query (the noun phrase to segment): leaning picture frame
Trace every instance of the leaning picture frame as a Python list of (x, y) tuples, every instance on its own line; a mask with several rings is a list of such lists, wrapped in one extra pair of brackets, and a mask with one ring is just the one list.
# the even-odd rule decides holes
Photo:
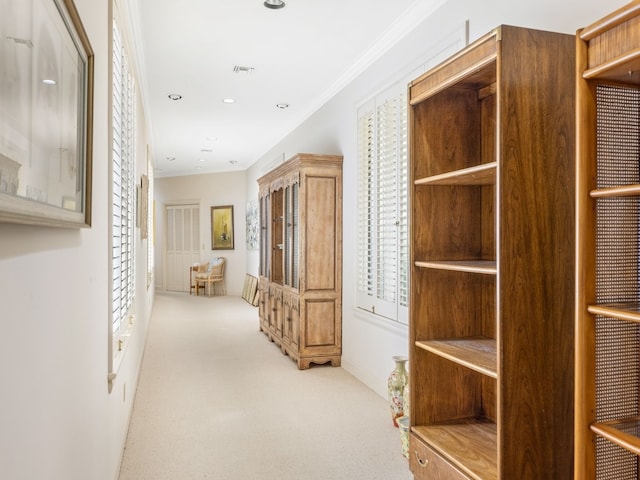
[(92, 180), (94, 53), (73, 0), (6, 0), (0, 21), (0, 142), (0, 222), (79, 228), (91, 226), (91, 184)]
[(230, 250), (234, 249), (234, 226), (233, 205), (226, 205), (224, 206), (215, 206), (211, 207), (211, 240), (212, 250)]

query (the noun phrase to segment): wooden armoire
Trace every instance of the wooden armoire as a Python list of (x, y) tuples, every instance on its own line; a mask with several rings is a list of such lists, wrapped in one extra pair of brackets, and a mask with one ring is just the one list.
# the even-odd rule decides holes
[(341, 365), (342, 308), (342, 156), (299, 153), (259, 179), (260, 231), (259, 314), (261, 331), (295, 361), (299, 369), (307, 369), (312, 364), (330, 363), (334, 366)]

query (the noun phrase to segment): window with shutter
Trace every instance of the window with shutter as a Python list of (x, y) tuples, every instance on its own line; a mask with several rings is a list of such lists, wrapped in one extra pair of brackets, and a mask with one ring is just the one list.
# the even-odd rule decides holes
[(153, 227), (154, 209), (153, 191), (154, 185), (153, 164), (151, 159), (151, 155), (149, 153), (147, 160), (148, 183), (147, 200), (147, 280), (147, 288), (151, 286), (153, 279), (154, 255), (154, 237), (153, 239), (154, 231)]
[(407, 89), (408, 82), (456, 52), (468, 43), (468, 25), (466, 22), (433, 44), (424, 54), (424, 64), (402, 79), (396, 84), (361, 106), (357, 113), (358, 209), (357, 224), (357, 307), (403, 324), (408, 324), (409, 268), (408, 180)]
[(407, 323), (408, 275), (407, 148), (407, 98), (405, 89), (399, 84), (361, 107), (358, 114), (358, 307), (402, 323)]
[(112, 132), (113, 136), (112, 153), (112, 325), (113, 334), (118, 334), (125, 322), (133, 303), (134, 287), (134, 231), (135, 227), (134, 208), (135, 126), (135, 86), (129, 67), (121, 35), (117, 25), (114, 20), (113, 31), (113, 91)]

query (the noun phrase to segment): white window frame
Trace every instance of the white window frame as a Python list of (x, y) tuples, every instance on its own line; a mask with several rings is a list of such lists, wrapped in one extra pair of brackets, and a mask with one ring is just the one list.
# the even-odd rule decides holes
[(112, 74), (111, 135), (111, 210), (111, 292), (110, 296), (111, 312), (111, 332), (109, 374), (110, 387), (115, 376), (123, 355), (125, 340), (130, 335), (134, 317), (135, 275), (135, 223), (136, 202), (135, 176), (137, 139), (136, 132), (136, 93), (134, 76), (131, 70), (124, 35), (118, 24), (117, 20), (113, 17), (112, 32)]
[(402, 324), (407, 324), (408, 314), (408, 230), (407, 185), (408, 160), (407, 149), (407, 97), (406, 82), (399, 82), (358, 108), (358, 201), (357, 307)]
[[(357, 202), (358, 213), (357, 222), (356, 307), (382, 318), (404, 325), (408, 325), (409, 265), (410, 259), (409, 252), (408, 157), (408, 108), (407, 95), (409, 82), (462, 48), (469, 43), (469, 26), (467, 20), (462, 26), (445, 35), (423, 54), (421, 65), (407, 68), (399, 81), (362, 104), (357, 110), (357, 183), (358, 187)], [(390, 194), (396, 196), (394, 216), (380, 216), (377, 186), (382, 181), (378, 177), (383, 169), (379, 167), (380, 135), (381, 128), (378, 112), (395, 115), (395, 145), (385, 142), (389, 148), (384, 155), (394, 159), (396, 169), (388, 169), (387, 173), (395, 178), (395, 190)], [(381, 237), (378, 225), (389, 233), (391, 248), (385, 249), (377, 239)], [(385, 290), (383, 283), (390, 275), (395, 277), (390, 288)], [(378, 259), (386, 250), (392, 258)], [(390, 104), (395, 102), (397, 107), (394, 114)]]
[(150, 151), (147, 151), (147, 172), (149, 185), (148, 186), (148, 192), (147, 203), (148, 207), (147, 212), (147, 289), (149, 289), (153, 283), (154, 263), (154, 216), (155, 208), (153, 195), (154, 187), (153, 162)]

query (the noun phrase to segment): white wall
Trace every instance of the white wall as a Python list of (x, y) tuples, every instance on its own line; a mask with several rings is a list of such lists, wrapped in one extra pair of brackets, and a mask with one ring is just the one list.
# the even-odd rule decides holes
[[(386, 397), (386, 379), (393, 366), (391, 355), (406, 354), (408, 350), (407, 328), (382, 320), (361, 311), (355, 307), (356, 263), (356, 107), (407, 74), (420, 68), (443, 37), (450, 37), (469, 20), (469, 34), (471, 42), (501, 23), (574, 34), (577, 29), (587, 25), (626, 3), (622, 0), (603, 2), (599, 0), (541, 0), (534, 2), (519, 0), (450, 0), (395, 45), (363, 73), (257, 161), (247, 172), (247, 192), (250, 198), (258, 197), (255, 183), (267, 165), (279, 156), (290, 157), (299, 152), (334, 154), (344, 154), (343, 295), (343, 367), (379, 394)], [(256, 253), (250, 252), (247, 263), (257, 272), (258, 259)]]
[[(155, 179), (154, 190), (157, 238), (155, 246), (156, 288), (164, 290), (167, 284), (164, 277), (166, 222), (166, 205), (190, 203), (200, 205), (200, 258), (202, 264), (213, 257), (226, 256), (225, 277), (227, 295), (241, 295), (244, 284), (245, 274), (249, 273), (246, 268), (246, 206), (247, 196), (245, 187), (246, 183), (246, 171), (212, 174), (159, 178)], [(211, 223), (210, 208), (217, 205), (234, 205), (234, 250), (211, 250)]]
[[(95, 54), (94, 136), (92, 197), (93, 201), (92, 227), (88, 229), (62, 229), (0, 224), (0, 322), (2, 334), (0, 353), (0, 477), (7, 480), (111, 480), (116, 478), (132, 405), (154, 293), (146, 290), (146, 242), (141, 242), (137, 231), (136, 324), (111, 393), (108, 389), (108, 344), (110, 328), (109, 277), (110, 263), (109, 234), (109, 151), (108, 128), (109, 2), (90, 0), (75, 0)], [(145, 142), (141, 142), (138, 151), (139, 164), (137, 177), (146, 170)], [(144, 113), (140, 104), (138, 134), (144, 136)]]
[[(111, 394), (107, 385), (109, 321), (109, 206), (108, 75), (109, 1), (75, 0), (96, 56), (93, 167), (93, 228), (82, 230), (0, 224), (0, 324), (3, 332), (0, 353), (0, 378), (2, 382), (0, 401), (0, 477), (9, 480), (111, 480), (116, 478), (154, 297), (144, 281), (146, 243), (136, 239), (138, 280), (136, 286), (137, 323)], [(246, 199), (257, 197), (256, 179), (262, 174), (262, 166), (283, 153), (287, 158), (298, 152), (343, 154), (345, 158), (344, 175), (344, 351), (343, 366), (383, 396), (387, 376), (393, 367), (390, 356), (406, 352), (406, 330), (358, 313), (354, 307), (355, 261), (355, 107), (392, 81), (396, 74), (420, 63), (418, 59), (432, 42), (470, 18), (472, 39), (501, 23), (559, 30), (570, 33), (622, 5), (627, 0), (541, 0), (534, 2), (519, 0), (450, 0), (443, 8), (303, 124), (258, 160), (245, 177), (232, 180), (238, 192), (229, 198), (219, 198), (214, 189), (224, 189), (224, 182), (212, 179), (211, 198), (200, 193), (205, 210), (211, 205), (233, 203), (236, 207), (236, 247), (233, 271), (257, 273), (257, 253), (244, 251), (244, 214)], [(138, 175), (145, 171), (144, 141), (138, 149)], [(196, 195), (187, 191), (182, 194), (188, 198)], [(140, 124), (139, 135), (146, 130)]]

